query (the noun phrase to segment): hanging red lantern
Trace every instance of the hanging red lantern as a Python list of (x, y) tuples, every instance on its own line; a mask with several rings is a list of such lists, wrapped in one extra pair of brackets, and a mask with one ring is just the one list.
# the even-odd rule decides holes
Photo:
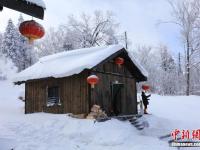
[(99, 81), (99, 80), (98, 76), (94, 75), (90, 75), (87, 79), (87, 81), (91, 86), (93, 89), (94, 87)]
[(150, 89), (150, 86), (148, 85), (142, 85), (142, 89), (145, 90), (145, 91)]
[(124, 59), (120, 57), (117, 57), (115, 60), (115, 62), (119, 67), (124, 64)]
[(45, 32), (44, 28), (42, 27), (43, 26), (33, 20), (28, 20), (30, 21), (25, 21), (20, 24), (19, 29), (20, 33), (24, 36), (28, 38), (29, 42), (31, 43), (35, 40), (42, 38), (44, 36)]

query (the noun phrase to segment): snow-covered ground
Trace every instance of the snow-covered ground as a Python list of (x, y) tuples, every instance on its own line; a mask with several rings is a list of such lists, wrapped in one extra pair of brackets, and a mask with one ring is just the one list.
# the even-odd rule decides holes
[[(15, 86), (8, 82), (4, 81), (0, 81), (0, 92), (1, 90), (0, 99), (0, 150), (10, 150), (12, 147), (15, 150), (95, 150), (166, 150), (177, 149), (175, 148), (169, 147), (167, 142), (158, 138), (160, 136), (168, 134), (175, 129), (199, 129), (200, 125), (200, 121), (199, 117), (200, 111), (199, 107), (200, 105), (200, 97), (196, 96), (184, 97), (185, 96), (167, 97), (153, 95), (150, 102), (150, 107), (149, 111), (153, 115), (147, 115), (143, 118), (149, 122), (149, 127), (141, 131), (136, 130), (136, 128), (128, 122), (124, 122), (114, 119), (101, 123), (95, 123), (91, 120), (87, 120), (75, 119), (62, 115), (39, 113), (24, 115), (24, 103), (18, 100), (17, 98), (23, 87)], [(186, 149), (192, 149), (191, 147)]]

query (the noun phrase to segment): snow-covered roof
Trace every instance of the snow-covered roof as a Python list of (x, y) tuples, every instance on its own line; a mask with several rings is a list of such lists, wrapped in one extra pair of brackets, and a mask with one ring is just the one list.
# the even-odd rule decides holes
[(24, 0), (27, 1), (29, 3), (31, 3), (41, 7), (45, 9), (46, 7), (46, 6), (43, 0)]
[[(110, 45), (112, 46), (102, 47), (87, 48), (68, 51), (67, 51), (55, 54), (43, 57), (44, 58), (39, 59), (39, 61), (32, 66), (17, 74), (18, 75), (14, 78), (14, 82), (21, 82), (34, 79), (38, 79), (51, 77), (58, 78), (69, 76), (76, 74), (78, 74), (84, 70), (85, 69), (90, 69), (97, 65), (104, 60), (113, 54), (123, 49), (123, 46), (119, 45)], [(149, 76), (148, 75), (144, 68), (140, 65), (139, 64), (131, 53), (127, 51), (129, 56), (133, 62), (145, 77)]]

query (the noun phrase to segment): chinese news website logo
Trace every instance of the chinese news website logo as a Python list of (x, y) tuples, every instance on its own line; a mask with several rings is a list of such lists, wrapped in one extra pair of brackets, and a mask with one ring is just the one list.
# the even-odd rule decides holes
[(194, 130), (183, 130), (175, 129), (175, 130), (171, 132), (171, 136), (173, 139), (172, 143), (171, 141), (171, 146), (174, 147), (200, 147), (200, 129)]

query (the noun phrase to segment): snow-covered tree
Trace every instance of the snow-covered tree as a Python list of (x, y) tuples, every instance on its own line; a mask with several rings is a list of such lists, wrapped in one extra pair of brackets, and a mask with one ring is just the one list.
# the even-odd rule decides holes
[(135, 53), (136, 58), (140, 61), (141, 65), (147, 70), (148, 74), (149, 74), (147, 83), (151, 86), (151, 92), (156, 93), (164, 95), (171, 95), (180, 94), (181, 92), (180, 93), (181, 87), (179, 90), (179, 85), (182, 86), (179, 84), (186, 84), (182, 82), (179, 82), (178, 70), (178, 66), (176, 62), (170, 52), (166, 46), (150, 47), (152, 46), (140, 46), (132, 53)]
[[(61, 29), (60, 27), (58, 30), (53, 29), (55, 28), (50, 28), (45, 35), (45, 38), (40, 41), (35, 43), (36, 44), (36, 48), (38, 53), (40, 57), (56, 53), (63, 51), (64, 51), (64, 47), (63, 46), (65, 42), (64, 41), (65, 38), (62, 37), (66, 37), (65, 32), (64, 34), (62, 30)], [(68, 35), (69, 37), (71, 36), (69, 35)]]
[(17, 56), (18, 50), (17, 44), (18, 36), (16, 28), (11, 19), (9, 19), (8, 24), (6, 28), (6, 31), (5, 31), (2, 43), (2, 53), (5, 54), (6, 57), (10, 58), (13, 62), (13, 63), (17, 64), (18, 60)]
[(76, 42), (76, 43), (80, 45), (80, 47), (89, 47), (96, 46), (113, 44), (118, 43), (116, 36), (115, 38), (116, 29), (118, 26), (117, 22), (116, 24), (115, 22), (113, 14), (110, 12), (106, 12), (106, 14), (105, 14), (101, 11), (95, 11), (95, 12), (93, 15), (93, 16), (83, 13), (80, 18), (81, 19), (77, 19), (73, 16), (71, 16), (68, 18), (68, 22), (66, 26), (65, 27), (70, 31), (68, 32), (76, 33), (74, 34)]
[(18, 29), (19, 26), (22, 21), (24, 20), (21, 14), (18, 21), (17, 27), (16, 28), (11, 19), (9, 19), (7, 27), (3, 37), (2, 44), (2, 53), (7, 57), (12, 60), (12, 61), (18, 69), (18, 71), (21, 71), (33, 64), (35, 62), (35, 58), (34, 47), (28, 43), (27, 39), (21, 35)]
[(160, 49), (161, 61), (161, 73), (162, 87), (161, 85), (162, 90), (161, 90), (164, 95), (173, 95), (177, 93), (177, 81), (178, 77), (176, 65), (174, 60), (172, 56), (169, 52), (169, 51), (166, 46), (162, 46), (158, 49)]
[(154, 93), (156, 93), (160, 92), (161, 87), (160, 72), (161, 71), (160, 66), (160, 57), (159, 52), (158, 50), (153, 48), (150, 46), (138, 46), (133, 52), (136, 57), (142, 66), (147, 70), (148, 74), (148, 83), (151, 87), (151, 91)]
[(0, 32), (0, 80), (3, 80), (13, 77), (17, 70), (13, 63), (10, 59), (6, 58), (4, 54), (2, 52), (3, 36)]
[(186, 62), (185, 66), (186, 84), (186, 95), (190, 94), (191, 80), (196, 80), (191, 78), (195, 76), (193, 76), (193, 70), (197, 67), (200, 68), (200, 61), (198, 56), (196, 55), (199, 53), (200, 49), (200, 1), (198, 0), (168, 0), (169, 3), (172, 9), (172, 14), (173, 20), (168, 22), (176, 24), (179, 28), (180, 30), (181, 40), (183, 43), (183, 47), (185, 47)]
[(50, 28), (46, 34), (44, 39), (40, 42), (37, 43), (37, 47), (41, 57), (50, 54), (56, 53), (62, 51), (71, 50), (81, 48), (97, 46), (101, 46), (114, 44), (118, 43), (118, 34), (119, 34), (116, 29), (117, 29), (119, 25), (115, 20), (114, 15), (110, 12), (103, 13), (102, 11), (95, 11), (94, 14), (90, 15), (84, 13), (79, 17), (75, 17), (72, 15), (68, 17), (68, 20), (66, 24), (62, 25), (59, 26), (58, 30), (53, 29), (55, 28)]
[(2, 54), (0, 52), (0, 80), (4, 80), (12, 78), (15, 74), (17, 70), (17, 69), (14, 65), (11, 60), (7, 58)]

